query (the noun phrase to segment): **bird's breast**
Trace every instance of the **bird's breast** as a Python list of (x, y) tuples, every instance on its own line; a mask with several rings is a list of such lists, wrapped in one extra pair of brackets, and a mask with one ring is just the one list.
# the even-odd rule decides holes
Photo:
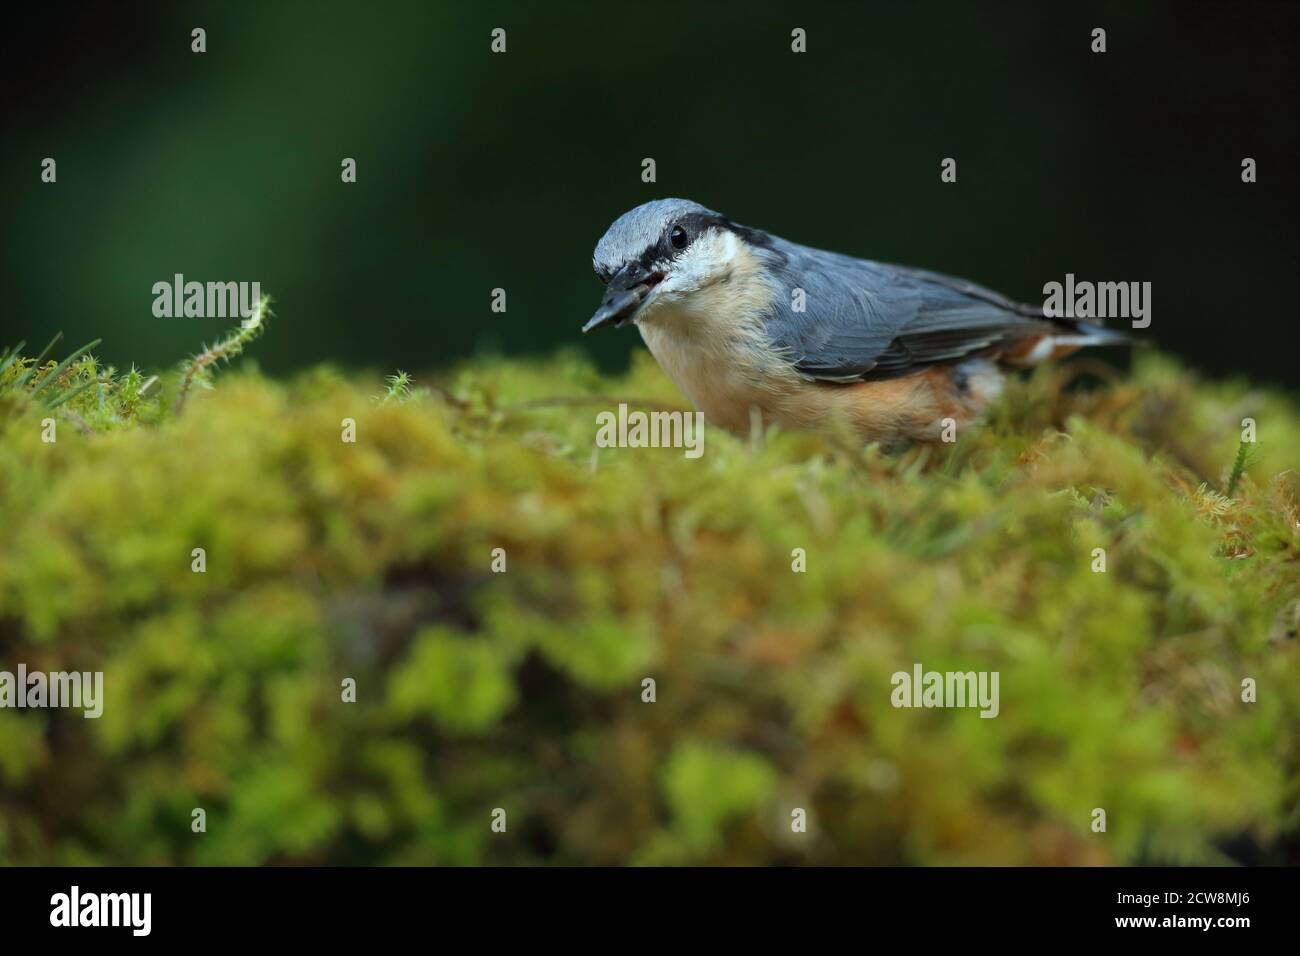
[(637, 322), (643, 339), (660, 366), (698, 410), (712, 423), (736, 432), (750, 428), (751, 408), (756, 408), (770, 420), (772, 411), (800, 382), (797, 372), (773, 350), (763, 330), (759, 311), (769, 300), (726, 283), (694, 296), (689, 308), (667, 303), (645, 320)]

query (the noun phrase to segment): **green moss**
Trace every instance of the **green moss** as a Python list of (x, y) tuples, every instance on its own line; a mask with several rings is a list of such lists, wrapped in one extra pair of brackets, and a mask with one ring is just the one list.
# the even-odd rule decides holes
[[(984, 428), (966, 430), (957, 443), (888, 454), (836, 434), (708, 435), (700, 460), (671, 449), (595, 449), (596, 414), (624, 401), (682, 408), (682, 399), (648, 358), (612, 378), (569, 353), (542, 361), (477, 360), (435, 385), (400, 376), (357, 383), (327, 368), (281, 382), (236, 369), (200, 392), (211, 361), (195, 372), (181, 412), (177, 400), (192, 364), (156, 380), (100, 367), (87, 354), (66, 365), (0, 357), (0, 666), (104, 671), (105, 715), (0, 709), (0, 860), (12, 863), (759, 863), (1086, 863), (1221, 861), (1226, 846), (1281, 860), (1300, 840), (1300, 644), (1295, 637), (1300, 581), (1300, 411), (1287, 395), (1238, 383), (1206, 383), (1168, 360), (1143, 356), (1133, 373), (1092, 389), (1068, 389), (1069, 366), (1012, 382)], [(894, 709), (890, 676), (919, 662), (928, 670), (999, 671), (1001, 712)], [(1242, 417), (1258, 422), (1258, 442), (1239, 459)], [(791, 833), (792, 809), (807, 810), (808, 833)], [(507, 810), (508, 832), (491, 833), (492, 809)], [(1090, 831), (1094, 807), (1107, 809), (1108, 832)], [(1244, 677), (1258, 681), (1258, 702), (1240, 701)], [(192, 808), (207, 810), (207, 832), (190, 831)], [(42, 441), (42, 419), (57, 419), (57, 442)], [(341, 681), (357, 680), (356, 703), (341, 701)], [(1093, 548), (1106, 549), (1106, 573), (1093, 572)], [(807, 573), (792, 572), (794, 548), (806, 551)], [(356, 421), (356, 443), (341, 441), (344, 418)], [(193, 573), (191, 551), (202, 547), (207, 572)], [(644, 677), (656, 680), (656, 701), (642, 701)], [(494, 548), (505, 549), (508, 570), (493, 572)]]
[(387, 698), (399, 723), (419, 714), (428, 715), (438, 727), (450, 733), (481, 731), (491, 729), (515, 701), (515, 691), (508, 668), (510, 655), (498, 645), (447, 632), (440, 628), (428, 628), (417, 635), (407, 659), (396, 668), (389, 683)]

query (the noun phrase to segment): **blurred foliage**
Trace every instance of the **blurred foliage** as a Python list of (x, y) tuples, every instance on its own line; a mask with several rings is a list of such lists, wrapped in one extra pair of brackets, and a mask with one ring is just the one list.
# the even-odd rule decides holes
[[(22, 864), (390, 864), (549, 863), (1082, 864), (1282, 859), (1294, 855), (1300, 823), (1300, 643), (1297, 639), (1300, 411), (1282, 394), (1202, 381), (1165, 359), (1145, 355), (1129, 379), (1081, 361), (1013, 382), (985, 428), (967, 430), (957, 444), (886, 454), (833, 433), (730, 436), (710, 428), (700, 460), (671, 449), (595, 449), (596, 414), (622, 401), (680, 407), (681, 398), (647, 357), (611, 378), (572, 353), (537, 361), (477, 359), (435, 385), (403, 374), (361, 385), (326, 366), (277, 382), (250, 367), (226, 372), (175, 412), (183, 368), (150, 385), (82, 356), (67, 366), (9, 356), (0, 384), (0, 667), (105, 672), (105, 713), (0, 709), (0, 861)], [(927, 669), (1000, 671), (1001, 714), (892, 708), (890, 675), (917, 662)], [(1229, 498), (1225, 492), (1246, 415), (1258, 421), (1259, 441)], [(1089, 831), (1094, 806), (1108, 810), (1108, 833)], [(1258, 703), (1240, 702), (1242, 678), (1258, 680)], [(808, 833), (791, 833), (792, 809), (808, 811)], [(1107, 549), (1108, 572), (1092, 572), (1092, 548)], [(193, 548), (206, 548), (207, 573), (191, 572)], [(807, 549), (807, 573), (792, 573), (793, 548)], [(207, 832), (190, 832), (194, 807), (207, 810)], [(42, 442), (44, 417), (58, 419), (57, 442)], [(493, 808), (507, 811), (507, 832), (491, 832)], [(356, 443), (340, 441), (343, 418), (356, 420)], [(344, 678), (357, 680), (356, 703), (340, 699)], [(491, 572), (494, 548), (506, 549), (506, 573)], [(656, 680), (656, 701), (642, 701), (644, 678)]]

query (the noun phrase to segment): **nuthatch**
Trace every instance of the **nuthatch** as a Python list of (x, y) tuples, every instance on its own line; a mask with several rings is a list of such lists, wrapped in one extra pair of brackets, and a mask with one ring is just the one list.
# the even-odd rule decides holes
[(842, 416), (867, 440), (936, 439), (945, 417), (961, 425), (974, 420), (1001, 390), (1001, 369), (1028, 367), (1088, 345), (1126, 343), (1125, 335), (1073, 319), (1046, 317), (1042, 308), (1018, 303), (973, 283), (936, 273), (817, 250), (735, 223), (693, 201), (665, 198), (640, 205), (618, 217), (594, 248), (593, 267), (607, 288), (600, 306), (582, 331), (634, 322), (657, 362), (707, 420), (739, 433), (751, 426), (751, 409), (785, 428), (813, 428)]

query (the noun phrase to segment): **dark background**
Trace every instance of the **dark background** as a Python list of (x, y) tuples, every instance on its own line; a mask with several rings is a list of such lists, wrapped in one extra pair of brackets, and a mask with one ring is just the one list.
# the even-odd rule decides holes
[[(43, 5), (35, 13), (6, 12), (0, 342), (43, 343), (61, 329), (68, 349), (102, 335), (101, 356), (118, 365), (169, 366), (231, 324), (218, 319), (155, 319), (151, 286), (181, 271), (188, 279), (257, 281), (276, 298), (276, 319), (254, 353), (265, 368), (282, 372), (317, 361), (418, 370), (442, 367), (482, 349), (521, 355), (575, 344), (617, 368), (640, 343), (635, 333), (578, 335), (601, 292), (589, 266), (593, 244), (619, 212), (653, 197), (684, 196), (798, 242), (962, 275), (1028, 301), (1040, 301), (1042, 283), (1064, 277), (1153, 282), (1153, 338), (1207, 372), (1296, 383), (1296, 4), (674, 3), (594, 4), (231, 2)], [(939, 162), (957, 158), (958, 184), (940, 183)], [(489, 53), (490, 30), (507, 29), (508, 53)], [(207, 28), (208, 53), (190, 53), (192, 27)], [(1090, 30), (1107, 28), (1108, 53), (1090, 53)], [(808, 53), (790, 53), (791, 28), (808, 30)], [(340, 183), (341, 158), (358, 160), (358, 183)], [(57, 185), (39, 182), (43, 157), (58, 160)], [(507, 289), (508, 313), (490, 312), (491, 289)], [(1240, 161), (1256, 158), (1259, 182), (1242, 184)], [(657, 160), (658, 183), (641, 183), (642, 158)]]

